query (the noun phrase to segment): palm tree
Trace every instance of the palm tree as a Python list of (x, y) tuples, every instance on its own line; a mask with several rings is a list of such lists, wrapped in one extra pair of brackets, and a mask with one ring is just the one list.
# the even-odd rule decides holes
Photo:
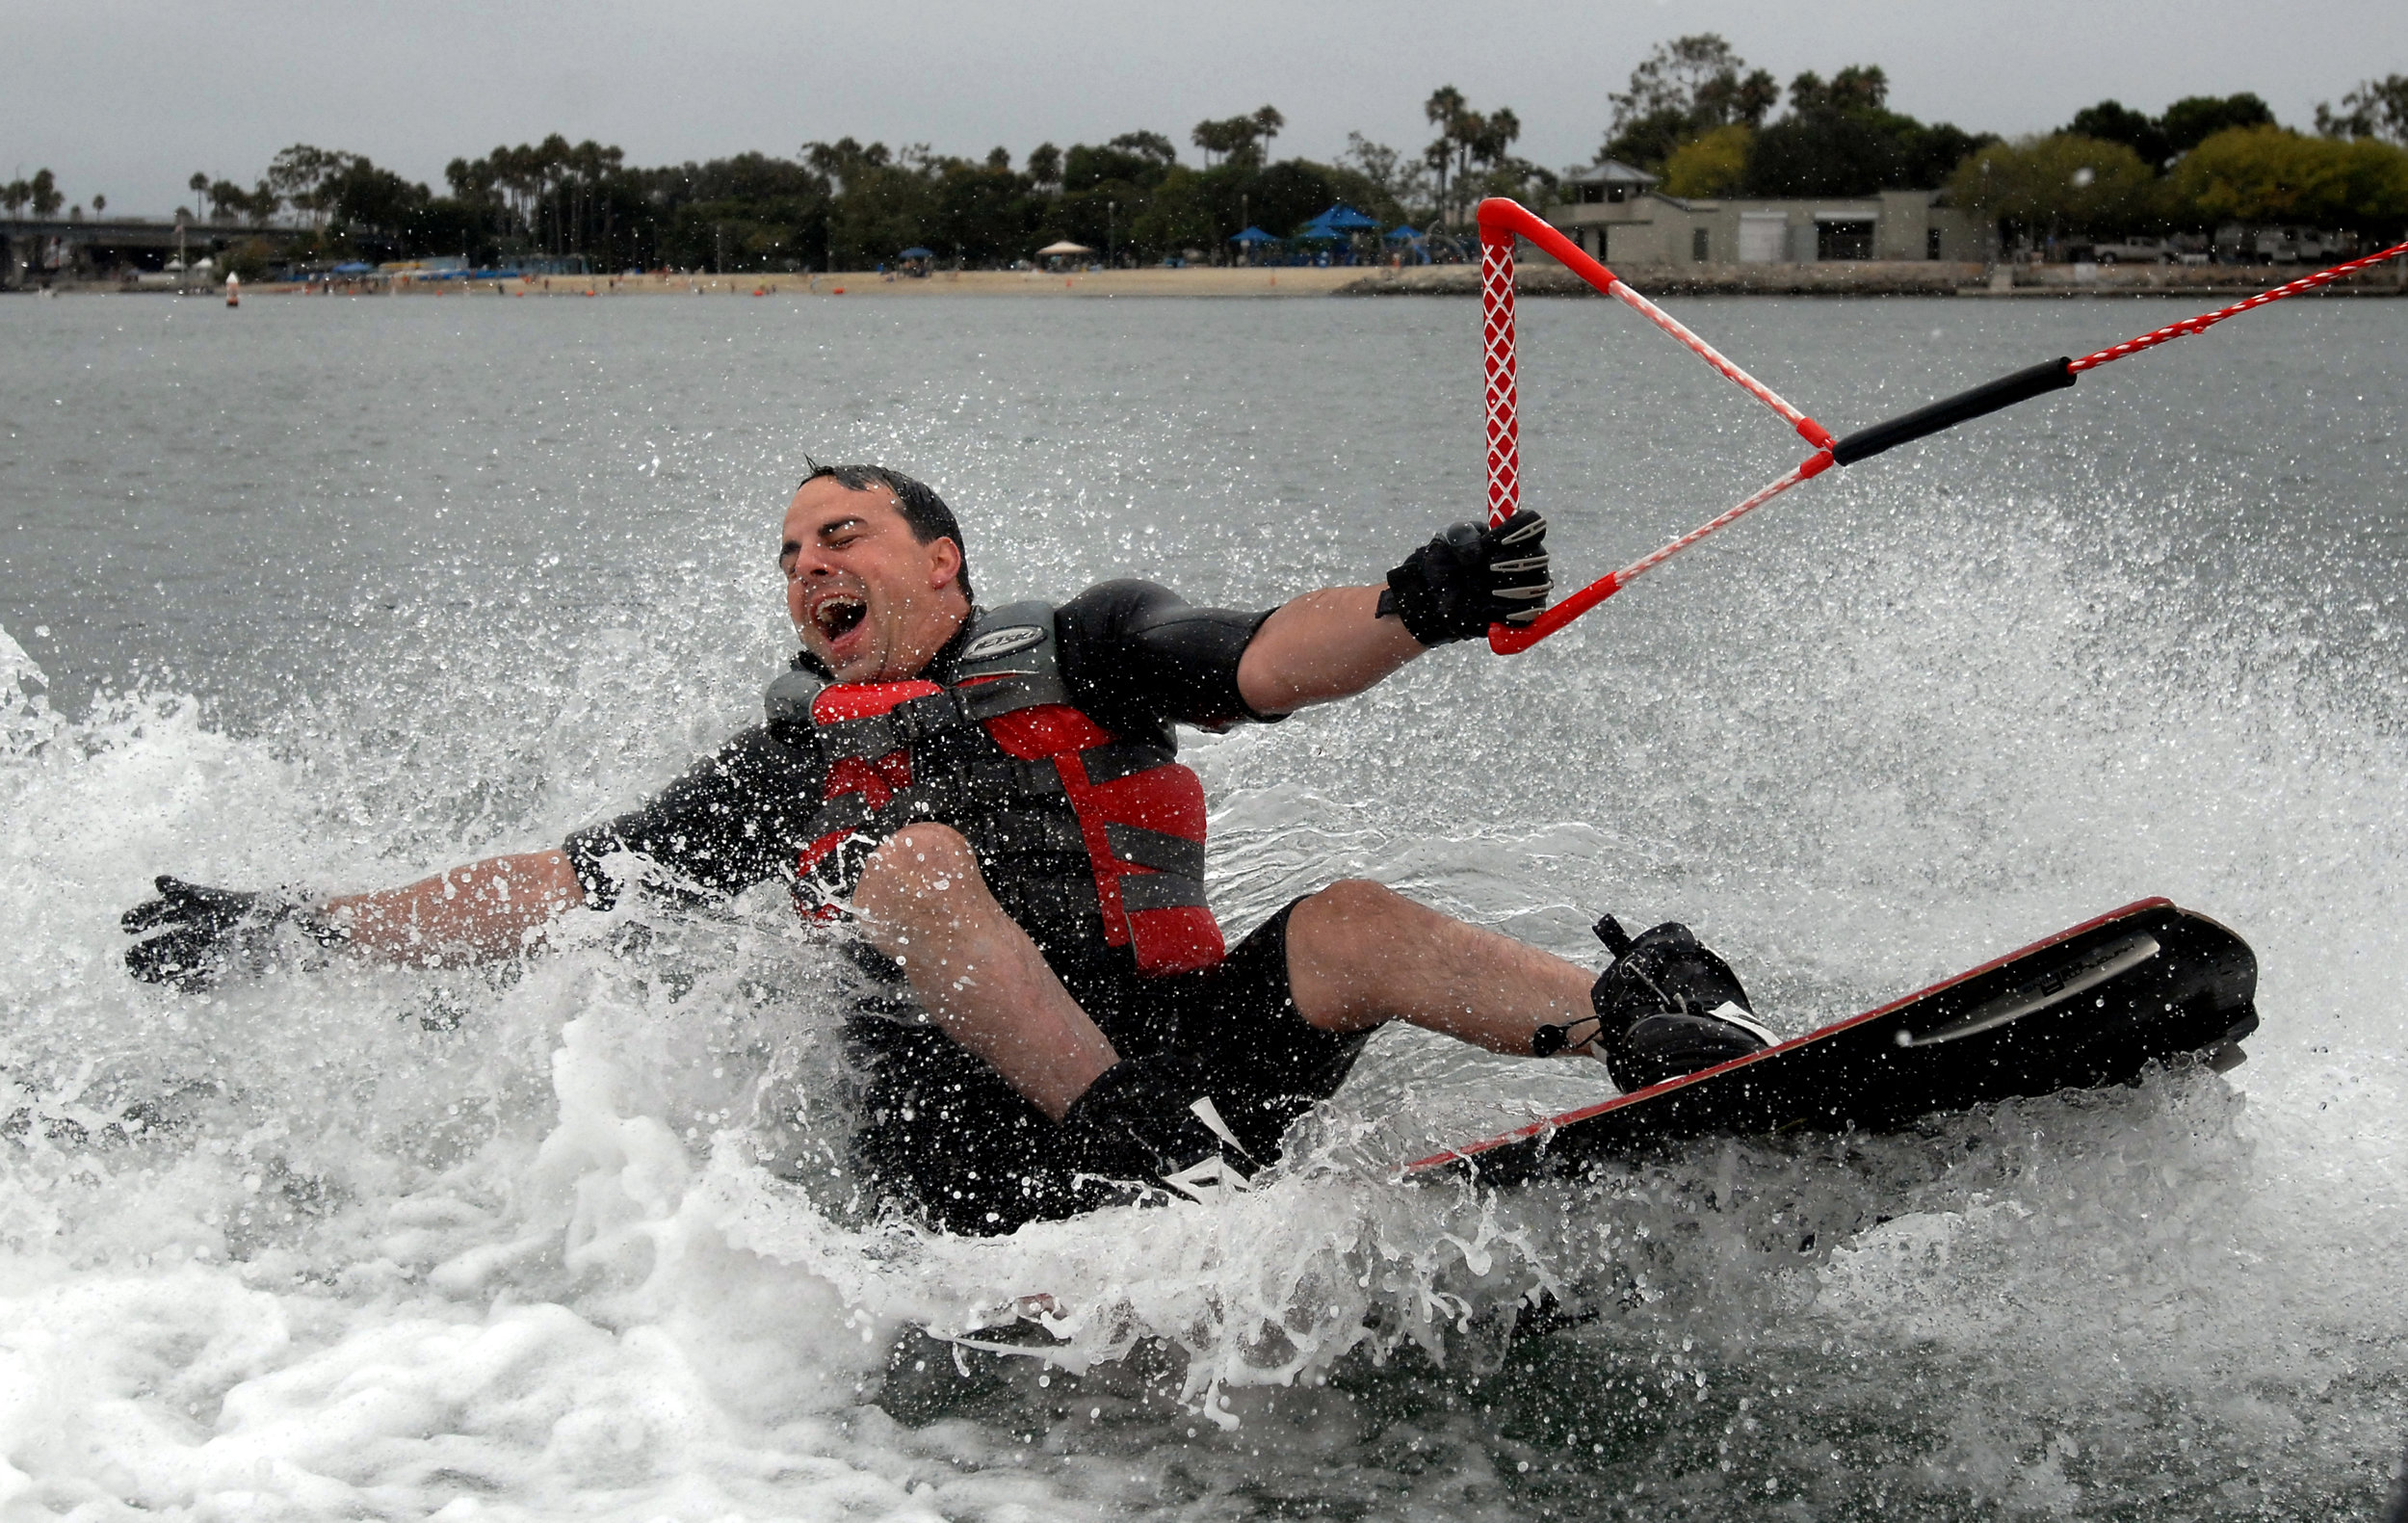
[(1267, 104), (1255, 111), (1250, 120), (1261, 142), (1260, 160), (1265, 163), (1269, 162), (1269, 145), (1284, 126), (1284, 117), (1273, 107)]
[(1450, 85), (1439, 87), (1425, 103), (1426, 119), (1440, 128), (1440, 136), (1425, 150), (1425, 160), (1436, 173), (1438, 184), (1438, 199), (1442, 223), (1449, 218), (1449, 173), (1453, 167), (1462, 120), (1468, 113), (1466, 100), (1460, 91)]

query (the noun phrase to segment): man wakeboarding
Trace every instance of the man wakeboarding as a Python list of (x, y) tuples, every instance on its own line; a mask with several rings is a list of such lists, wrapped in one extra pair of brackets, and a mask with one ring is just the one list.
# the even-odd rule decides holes
[(1732, 970), (1678, 924), (1630, 938), (1608, 917), (1598, 930), (1615, 958), (1602, 975), (1355, 879), (1296, 899), (1231, 948), (1205, 902), (1205, 791), (1176, 755), (1173, 727), (1265, 722), (1369, 689), (1433, 646), (1534, 619), (1551, 591), (1543, 519), (1526, 511), (1493, 527), (1457, 523), (1416, 550), (1378, 586), (1323, 588), (1259, 614), (1198, 608), (1147, 581), (1107, 581), (1060, 604), (975, 605), (955, 516), (927, 485), (880, 465), (814, 466), (786, 511), (777, 561), (802, 650), (768, 694), (769, 714), (630, 813), (574, 833), (560, 848), (487, 859), (397, 889), (322, 899), (202, 887), (161, 877), (157, 897), (125, 915), (134, 975), (189, 988), (270, 961), (293, 934), (390, 963), (459, 962), (520, 956), (576, 908), (608, 909), (622, 892), (728, 895), (783, 877), (806, 918), (835, 924), (869, 981), (845, 1033), (861, 1079), (857, 1165), (880, 1194), (950, 1231), (993, 1235), (1165, 1186), (1195, 1195), (1277, 1158), (1286, 1126), (1338, 1087), (1373, 1030), (1401, 1019), (1505, 1055), (1592, 1055), (1627, 1091), (1747, 1054), (1768, 1043)]

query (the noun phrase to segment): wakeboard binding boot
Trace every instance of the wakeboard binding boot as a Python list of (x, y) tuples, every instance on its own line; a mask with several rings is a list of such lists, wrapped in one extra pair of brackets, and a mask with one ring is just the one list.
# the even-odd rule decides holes
[(1533, 1053), (1545, 1057), (1582, 1040), (1604, 1060), (1614, 1083), (1627, 1093), (1741, 1058), (1774, 1044), (1779, 1038), (1755, 1020), (1749, 999), (1733, 970), (1684, 925), (1666, 922), (1633, 938), (1610, 914), (1598, 920), (1594, 932), (1614, 958), (1592, 986), (1593, 1020), (1541, 1028), (1533, 1038)]

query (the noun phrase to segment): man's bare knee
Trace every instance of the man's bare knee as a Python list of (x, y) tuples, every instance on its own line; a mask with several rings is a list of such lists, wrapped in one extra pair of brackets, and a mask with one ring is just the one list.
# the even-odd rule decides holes
[(1316, 918), (1330, 918), (1348, 923), (1387, 918), (1423, 908), (1382, 884), (1369, 880), (1348, 879), (1332, 882), (1307, 899), (1305, 904), (1314, 906)]
[(868, 856), (852, 897), (854, 911), (872, 924), (924, 924), (954, 920), (973, 905), (992, 902), (973, 852), (960, 832), (941, 824), (912, 825), (884, 841)]
[(1292, 995), (1309, 1024), (1332, 1030), (1354, 1030), (1389, 1017), (1393, 1012), (1393, 971), (1404, 944), (1427, 932), (1435, 913), (1375, 881), (1343, 879), (1308, 897), (1291, 913), (1288, 947)]

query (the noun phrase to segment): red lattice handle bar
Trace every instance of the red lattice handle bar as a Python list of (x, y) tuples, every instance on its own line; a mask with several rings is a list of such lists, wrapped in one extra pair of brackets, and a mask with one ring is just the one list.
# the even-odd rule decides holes
[(1517, 239), (1529, 239), (1594, 288), (1626, 303), (1777, 413), (1815, 447), (1814, 455), (1741, 503), (1643, 557), (1563, 598), (1528, 626), (1491, 625), (1491, 649), (1505, 655), (1526, 649), (1585, 613), (1651, 568), (1832, 465), (1845, 465), (2053, 390), (2071, 386), (2080, 373), (2205, 328), (2245, 311), (2321, 286), (2392, 258), (2408, 255), (2408, 243), (2353, 260), (2083, 356), (2033, 366), (1836, 440), (1823, 428), (1639, 294), (1536, 215), (1508, 198), (1489, 198), (1477, 211), (1481, 245), (1488, 504), (1491, 524), (1510, 516), (1520, 506), (1516, 369), (1514, 275)]
[(1492, 525), (1511, 515), (1520, 507), (1514, 278), (1516, 240), (1526, 237), (1598, 290), (1625, 302), (1784, 418), (1818, 450), (1814, 457), (1731, 510), (1619, 571), (1610, 573), (1562, 599), (1528, 626), (1491, 625), (1490, 648), (1501, 654), (1520, 652), (1573, 620), (1653, 566), (1829, 466), (1832, 436), (1819, 425), (1629, 286), (1537, 216), (1511, 199), (1497, 197), (1482, 201), (1478, 210), (1481, 261), (1488, 507)]

